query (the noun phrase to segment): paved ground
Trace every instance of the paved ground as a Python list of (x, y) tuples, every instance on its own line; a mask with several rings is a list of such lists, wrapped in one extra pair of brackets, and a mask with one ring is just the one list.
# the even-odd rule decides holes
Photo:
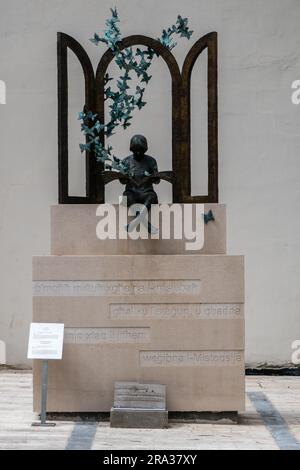
[(52, 428), (33, 428), (30, 424), (38, 418), (32, 411), (32, 374), (27, 372), (0, 371), (0, 449), (164, 449), (300, 449), (300, 377), (246, 377), (247, 399), (246, 412), (241, 415), (239, 424), (191, 424), (171, 423), (169, 429), (161, 430), (133, 430), (111, 429), (108, 422), (93, 423), (59, 422)]

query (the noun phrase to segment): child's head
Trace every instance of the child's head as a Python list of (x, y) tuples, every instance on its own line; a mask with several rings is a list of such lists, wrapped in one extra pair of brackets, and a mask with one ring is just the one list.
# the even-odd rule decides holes
[(147, 139), (142, 135), (137, 134), (132, 137), (130, 143), (130, 150), (136, 155), (141, 156), (146, 152), (148, 148)]

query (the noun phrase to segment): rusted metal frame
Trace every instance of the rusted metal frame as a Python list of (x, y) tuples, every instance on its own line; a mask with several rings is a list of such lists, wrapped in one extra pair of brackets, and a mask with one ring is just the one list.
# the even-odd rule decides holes
[[(182, 127), (182, 140), (180, 162), (181, 170), (183, 177), (183, 191), (180, 196), (182, 202), (196, 202), (200, 203), (209, 202), (218, 202), (218, 122), (217, 83), (218, 79), (217, 74), (217, 32), (211, 32), (198, 40), (192, 47), (187, 55), (182, 68), (182, 102), (181, 107), (182, 113), (181, 117)], [(208, 126), (208, 194), (201, 196), (191, 196), (191, 108), (190, 104), (191, 88), (191, 76), (194, 64), (201, 53), (206, 47), (208, 52), (207, 81), (208, 97), (208, 114), (207, 118)]]
[(92, 64), (87, 54), (81, 45), (72, 37), (64, 33), (58, 32), (57, 37), (58, 78), (58, 173), (58, 182), (59, 204), (76, 203), (85, 203), (94, 202), (95, 198), (96, 185), (95, 178), (95, 161), (94, 156), (86, 152), (85, 161), (86, 159), (86, 197), (69, 196), (69, 187), (68, 175), (69, 171), (68, 152), (68, 77), (67, 54), (68, 48), (73, 52), (78, 59), (82, 67), (85, 80), (85, 101), (88, 108), (92, 110), (95, 106), (95, 78)]
[[(146, 36), (136, 35), (125, 38), (120, 44), (120, 49), (136, 45), (149, 46), (162, 56), (168, 66), (172, 81), (172, 165), (175, 176), (173, 187), (173, 202), (218, 202), (218, 125), (217, 102), (217, 33), (213, 32), (199, 39), (190, 50), (184, 62), (181, 74), (173, 54), (158, 41)], [(71, 37), (63, 33), (58, 33), (58, 106), (59, 182), (59, 203), (85, 203), (94, 202), (103, 203), (105, 199), (105, 185), (101, 174), (103, 167), (101, 163), (96, 163), (94, 155), (86, 154), (86, 197), (68, 196), (68, 83), (67, 60), (67, 48), (71, 49), (79, 60), (82, 66), (85, 78), (85, 92), (87, 108), (97, 113), (101, 122), (105, 121), (104, 77), (108, 67), (114, 56), (111, 50), (106, 51), (99, 62), (95, 79), (92, 65), (86, 53), (80, 44)], [(191, 75), (194, 64), (204, 48), (208, 48), (208, 66), (207, 70), (208, 82), (208, 195), (200, 196), (191, 196), (191, 166), (190, 109)], [(105, 137), (103, 132), (100, 137), (103, 144)]]

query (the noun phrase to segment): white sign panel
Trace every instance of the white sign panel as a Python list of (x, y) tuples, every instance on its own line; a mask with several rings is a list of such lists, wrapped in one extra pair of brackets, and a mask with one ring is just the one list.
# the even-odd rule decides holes
[(61, 359), (62, 357), (63, 342), (64, 336), (64, 324), (52, 323), (31, 323), (30, 330), (27, 359)]

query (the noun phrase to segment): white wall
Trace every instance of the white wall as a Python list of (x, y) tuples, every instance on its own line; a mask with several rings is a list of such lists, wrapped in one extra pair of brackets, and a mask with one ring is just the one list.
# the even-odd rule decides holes
[[(299, 179), (300, 163), (300, 108), (291, 103), (291, 82), (300, 78), (300, 4), (299, 0), (158, 0), (0, 0), (0, 79), (7, 83), (7, 104), (0, 106), (0, 317), (0, 339), (6, 343), (7, 364), (25, 364), (28, 330), (31, 317), (31, 256), (49, 254), (49, 205), (57, 203), (57, 139), (56, 32), (61, 31), (72, 35), (85, 47), (95, 65), (104, 51), (104, 46), (97, 48), (88, 41), (94, 31), (101, 31), (110, 6), (118, 5), (123, 36), (142, 33), (157, 38), (163, 27), (173, 24), (178, 12), (188, 17), (195, 32), (190, 42), (181, 41), (174, 53), (180, 65), (194, 41), (207, 32), (215, 30), (219, 32), (219, 131), (220, 201), (228, 205), (228, 253), (246, 255), (246, 335), (247, 363), (290, 363), (292, 341), (300, 338), (300, 291), (299, 287), (300, 255)], [(148, 135), (151, 153), (157, 157), (161, 169), (170, 169), (170, 85), (167, 71), (157, 62), (153, 67), (153, 79), (146, 94), (150, 102), (125, 135), (114, 140), (116, 152), (125, 156), (130, 135), (137, 131)], [(75, 74), (70, 89), (72, 100), (70, 108), (72, 171), (73, 177), (72, 190), (80, 190), (79, 170), (83, 163), (78, 151), (79, 133), (75, 115), (82, 105), (80, 69), (76, 61), (70, 61), (71, 71)], [(199, 106), (193, 105), (193, 134), (194, 156), (205, 150), (198, 125), (203, 115), (198, 80), (193, 76), (193, 91), (199, 98)], [(166, 185), (161, 187), (161, 198), (169, 199), (171, 189)], [(195, 71), (203, 80), (204, 75), (198, 65)]]

